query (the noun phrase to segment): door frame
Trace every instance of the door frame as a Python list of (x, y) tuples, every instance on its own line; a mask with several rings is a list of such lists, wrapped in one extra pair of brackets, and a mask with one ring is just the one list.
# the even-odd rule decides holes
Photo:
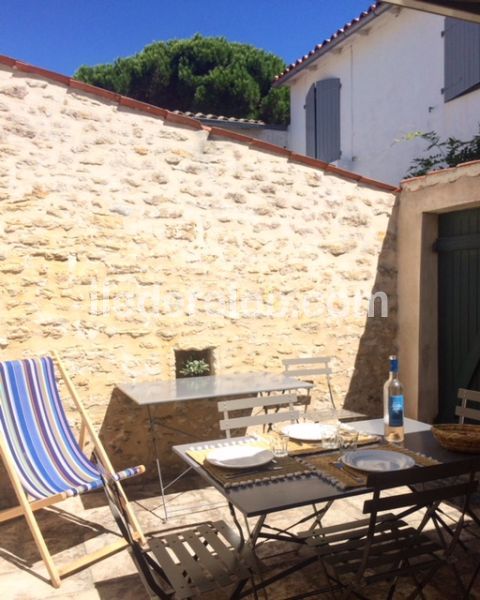
[(438, 413), (438, 256), (434, 249), (434, 244), (438, 236), (438, 214), (480, 207), (480, 160), (451, 169), (447, 169), (402, 182), (399, 206), (397, 263), (398, 267), (398, 335), (397, 340), (401, 377), (405, 390), (407, 416), (431, 423)]

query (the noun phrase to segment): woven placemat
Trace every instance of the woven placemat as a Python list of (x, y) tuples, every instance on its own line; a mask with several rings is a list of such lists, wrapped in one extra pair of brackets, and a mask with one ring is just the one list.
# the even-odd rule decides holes
[(301, 477), (312, 473), (312, 468), (308, 465), (304, 464), (289, 456), (283, 457), (276, 457), (275, 461), (254, 469), (231, 469), (219, 467), (211, 464), (206, 458), (209, 453), (215, 448), (233, 445), (245, 445), (263, 448), (268, 447), (264, 441), (252, 437), (247, 440), (239, 442), (225, 442), (220, 444), (204, 446), (199, 445), (193, 446), (186, 453), (203, 467), (210, 475), (226, 488), (230, 488), (239, 486), (250, 485), (288, 478), (292, 478)]
[[(317, 475), (335, 485), (341, 489), (349, 489), (357, 487), (365, 487), (367, 480), (367, 473), (350, 467), (340, 462), (340, 458), (343, 452), (335, 452), (328, 455), (312, 456), (303, 459), (299, 459), (305, 466), (309, 466)], [(439, 464), (439, 461), (424, 455), (404, 448), (389, 444), (382, 444), (371, 450), (383, 450), (394, 451), (409, 456), (414, 459), (416, 464), (420, 466), (430, 466)]]
[[(313, 454), (331, 452), (333, 448), (324, 448), (321, 442), (313, 442), (294, 440), (293, 438), (289, 438), (288, 445), (288, 453), (292, 456), (299, 456), (307, 454)], [(379, 436), (367, 434), (359, 434), (357, 445), (362, 446), (379, 442), (380, 438)], [(258, 441), (264, 440), (266, 447), (269, 447), (271, 437), (278, 434), (274, 432), (270, 432), (256, 437), (260, 440)]]

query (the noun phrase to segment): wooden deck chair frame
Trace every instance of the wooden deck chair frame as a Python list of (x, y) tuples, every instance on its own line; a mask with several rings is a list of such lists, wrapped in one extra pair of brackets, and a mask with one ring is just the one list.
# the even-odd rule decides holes
[[(335, 404), (331, 385), (330, 376), (332, 374), (332, 370), (330, 366), (331, 356), (321, 356), (317, 357), (312, 357), (285, 359), (282, 360), (285, 375), (302, 379), (306, 376), (325, 376), (327, 383), (329, 396), (331, 404), (334, 410), (337, 410)], [(309, 400), (305, 404), (305, 411), (306, 411)], [(311, 380), (304, 380), (313, 383), (315, 382)], [(307, 398), (309, 399), (310, 395), (308, 394)]]
[[(49, 575), (53, 587), (60, 587), (62, 578), (125, 548), (128, 544), (125, 540), (121, 539), (102, 548), (61, 566), (56, 565), (49, 551), (35, 516), (37, 510), (51, 506), (67, 498), (67, 493), (60, 493), (53, 496), (38, 500), (30, 501), (23, 487), (15, 465), (7, 448), (6, 443), (0, 434), (0, 457), (4, 465), (18, 501), (19, 505), (0, 511), (0, 524), (20, 516), (24, 517), (31, 532), (35, 543)], [(93, 445), (94, 451), (99, 463), (108, 474), (113, 476), (115, 471), (102, 444), (96, 431), (64, 366), (57, 353), (53, 352), (52, 355), (67, 389), (81, 418), (81, 427), (79, 437), (80, 449), (84, 450), (88, 434)], [(141, 543), (145, 543), (145, 539), (139, 524), (120, 483), (118, 488), (123, 500), (126, 512), (136, 535)]]

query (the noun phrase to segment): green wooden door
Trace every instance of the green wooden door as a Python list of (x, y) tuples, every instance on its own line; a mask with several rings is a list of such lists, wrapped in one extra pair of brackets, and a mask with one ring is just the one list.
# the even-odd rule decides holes
[(438, 268), (439, 296), (439, 410), (438, 421), (443, 422), (451, 422), (455, 420), (455, 407), (458, 387), (480, 390), (480, 209), (472, 209), (439, 215), (439, 238), (436, 244), (436, 248), (439, 254)]

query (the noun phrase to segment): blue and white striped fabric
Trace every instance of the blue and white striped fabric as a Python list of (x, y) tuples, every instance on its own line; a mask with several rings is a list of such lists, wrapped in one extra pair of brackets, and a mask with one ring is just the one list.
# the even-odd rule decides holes
[[(53, 361), (48, 356), (38, 359), (30, 359), (0, 363), (0, 433), (3, 437), (25, 491), (34, 499), (40, 499), (59, 494), (71, 496), (102, 487), (101, 473), (102, 467), (91, 462), (81, 450), (69, 426), (59, 393), (55, 377)], [(115, 478), (119, 480), (144, 472), (144, 466), (137, 466), (117, 473)]]

